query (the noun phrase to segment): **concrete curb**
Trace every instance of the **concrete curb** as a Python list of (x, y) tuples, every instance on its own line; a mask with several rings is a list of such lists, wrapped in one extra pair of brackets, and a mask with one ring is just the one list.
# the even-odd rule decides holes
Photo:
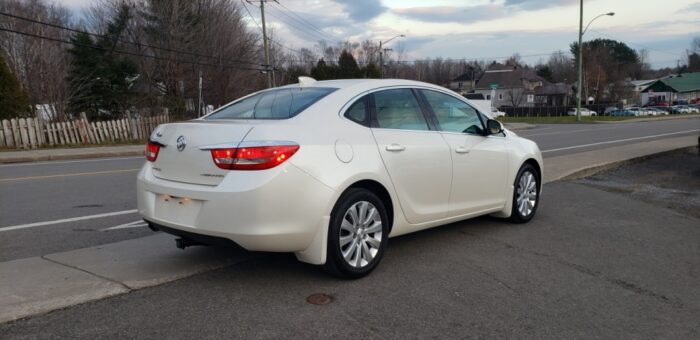
[(695, 150), (699, 147), (696, 146), (688, 146), (652, 154), (641, 156), (619, 161), (596, 165), (583, 169), (567, 175), (554, 181), (561, 181), (576, 180), (592, 176), (605, 171), (613, 170), (622, 166), (638, 163), (647, 160), (665, 156), (684, 153)]
[(537, 125), (532, 124), (528, 123), (504, 123), (505, 128), (512, 131), (523, 130), (531, 129), (536, 127)]
[(236, 248), (196, 247), (184, 251), (176, 248), (174, 242), (174, 236), (160, 233), (154, 235), (109, 244), (0, 263), (0, 284), (3, 288), (0, 292), (0, 323), (10, 322), (89, 302), (127, 293), (140, 289), (158, 285), (243, 262), (261, 255)]
[(578, 179), (590, 176), (600, 172), (613, 169), (623, 165), (639, 162), (651, 158), (658, 157), (672, 153), (685, 152), (697, 148), (698, 137), (694, 136), (681, 137), (631, 144), (561, 156), (545, 157), (544, 163), (544, 183), (557, 181)]

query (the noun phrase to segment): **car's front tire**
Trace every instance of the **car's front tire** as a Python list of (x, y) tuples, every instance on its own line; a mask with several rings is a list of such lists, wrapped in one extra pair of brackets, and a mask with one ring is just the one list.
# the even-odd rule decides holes
[(387, 246), (389, 225), (387, 212), (382, 201), (373, 192), (359, 188), (352, 188), (342, 195), (332, 212), (329, 226), (327, 250), (327, 257), (324, 269), (334, 275), (345, 278), (360, 278), (370, 273), (379, 263)]
[(520, 169), (514, 183), (514, 188), (512, 200), (512, 208), (510, 221), (517, 223), (525, 223), (531, 220), (535, 214), (539, 204), (540, 182), (540, 178), (539, 174), (533, 165), (526, 163)]

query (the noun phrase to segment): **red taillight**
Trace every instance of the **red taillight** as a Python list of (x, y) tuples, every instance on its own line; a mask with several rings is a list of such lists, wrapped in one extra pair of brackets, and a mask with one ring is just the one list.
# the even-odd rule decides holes
[(149, 142), (146, 147), (145, 154), (148, 161), (153, 162), (157, 159), (158, 153), (159, 153), (160, 145), (152, 142)]
[(283, 163), (299, 150), (299, 145), (281, 145), (279, 146), (258, 146), (222, 149), (212, 149), (211, 151), (214, 162), (219, 168), (229, 170), (259, 170), (270, 169)]
[(226, 169), (231, 169), (234, 162), (235, 152), (236, 154), (236, 148), (231, 148), (229, 149), (215, 149), (211, 150), (212, 156), (215, 163), (219, 168)]

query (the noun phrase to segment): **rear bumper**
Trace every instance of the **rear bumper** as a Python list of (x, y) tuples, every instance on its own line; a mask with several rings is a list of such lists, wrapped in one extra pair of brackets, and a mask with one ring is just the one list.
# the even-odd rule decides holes
[(284, 164), (279, 167), (262, 171), (231, 171), (218, 186), (196, 185), (159, 179), (152, 174), (151, 164), (146, 163), (137, 178), (137, 195), (138, 209), (143, 218), (151, 223), (185, 233), (210, 236), (228, 239), (246, 249), (253, 251), (300, 252), (309, 248), (318, 231), (320, 222), (331, 212), (326, 211), (334, 191), (291, 164)]

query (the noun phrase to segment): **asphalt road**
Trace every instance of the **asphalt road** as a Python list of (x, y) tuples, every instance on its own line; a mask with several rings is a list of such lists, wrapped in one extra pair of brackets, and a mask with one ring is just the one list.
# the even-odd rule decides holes
[[(368, 277), (353, 281), (337, 280), (287, 254), (264, 255), (220, 270), (23, 320), (0, 325), (0, 336), (4, 338), (371, 338), (594, 338), (637, 339), (643, 338), (700, 339), (700, 257), (698, 220), (630, 197), (571, 182), (547, 183), (537, 217), (528, 224), (516, 225), (489, 218), (479, 218), (392, 239), (380, 266)], [(333, 298), (328, 305), (311, 305), (305, 300), (313, 293), (325, 293)]]
[[(0, 262), (81, 248), (144, 236), (151, 232), (137, 222), (140, 218), (135, 212), (135, 175), (145, 160), (141, 157), (81, 160), (0, 165), (0, 258)], [(517, 131), (519, 135), (537, 141), (545, 157), (552, 157), (614, 146), (689, 135), (697, 135), (700, 128), (700, 118), (689, 119), (608, 124), (572, 124), (540, 125), (533, 129)], [(96, 215), (116, 212), (120, 215), (3, 231), (3, 228), (20, 226), (25, 227), (29, 224)], [(114, 227), (118, 229), (105, 230)]]
[(520, 136), (531, 139), (537, 142), (545, 157), (552, 157), (600, 149), (609, 147), (690, 135), (698, 135), (700, 128), (700, 117), (691, 119), (685, 119), (616, 123), (582, 124), (543, 124), (531, 129), (523, 130), (516, 132)]

